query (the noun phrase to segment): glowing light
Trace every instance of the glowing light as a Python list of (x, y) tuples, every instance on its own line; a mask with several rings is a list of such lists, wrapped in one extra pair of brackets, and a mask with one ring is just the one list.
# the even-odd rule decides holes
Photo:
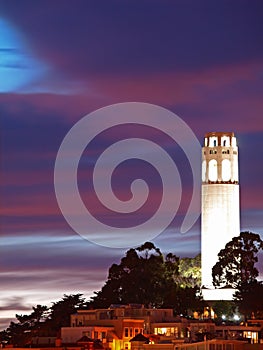
[(17, 91), (31, 83), (41, 76), (46, 70), (45, 66), (34, 58), (26, 44), (24, 39), (14, 27), (7, 21), (3, 19), (0, 19), (0, 30), (1, 34), (0, 39), (0, 74), (1, 78), (0, 83), (0, 92), (6, 92)]

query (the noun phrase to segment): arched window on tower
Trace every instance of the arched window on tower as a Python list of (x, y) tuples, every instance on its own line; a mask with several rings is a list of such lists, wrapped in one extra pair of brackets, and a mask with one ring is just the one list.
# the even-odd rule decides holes
[(221, 139), (221, 146), (225, 147), (229, 147), (230, 145), (230, 137), (228, 136), (222, 136)]
[(217, 172), (217, 161), (214, 159), (213, 159), (209, 161), (209, 165), (208, 176), (209, 180), (214, 182), (217, 181), (218, 177)]
[(222, 180), (225, 181), (230, 181), (231, 179), (231, 165), (230, 160), (226, 159), (225, 158), (222, 162)]
[(212, 136), (210, 137), (209, 138), (209, 147), (214, 147), (218, 146), (218, 137), (216, 136)]

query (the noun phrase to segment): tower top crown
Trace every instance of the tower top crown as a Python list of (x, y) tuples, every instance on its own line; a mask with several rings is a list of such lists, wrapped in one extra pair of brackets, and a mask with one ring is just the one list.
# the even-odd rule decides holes
[(215, 136), (216, 137), (220, 137), (225, 136), (232, 137), (236, 136), (234, 134), (234, 132), (209, 132), (205, 134), (205, 137), (211, 137)]
[(235, 147), (237, 146), (236, 141), (236, 137), (235, 137), (233, 132), (210, 132), (205, 134), (204, 146), (207, 147), (219, 147), (217, 146), (226, 147)]

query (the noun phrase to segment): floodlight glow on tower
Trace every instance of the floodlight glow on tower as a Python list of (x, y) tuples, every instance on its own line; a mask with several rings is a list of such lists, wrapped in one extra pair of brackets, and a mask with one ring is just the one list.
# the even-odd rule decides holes
[(202, 286), (209, 289), (214, 289), (212, 282), (212, 268), (218, 260), (218, 254), (232, 238), (240, 234), (240, 219), (239, 196), (238, 161), (238, 149), (236, 139), (233, 132), (210, 132), (205, 135), (204, 146), (202, 149), (202, 214), (201, 233), (202, 277)]

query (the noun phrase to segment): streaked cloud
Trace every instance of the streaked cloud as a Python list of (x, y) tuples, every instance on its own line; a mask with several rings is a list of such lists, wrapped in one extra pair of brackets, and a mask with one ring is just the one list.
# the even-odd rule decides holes
[(0, 311), (19, 310), (24, 310), (28, 311), (29, 307), (25, 305), (25, 301), (23, 297), (8, 297), (4, 299), (4, 303), (1, 305), (0, 306)]

